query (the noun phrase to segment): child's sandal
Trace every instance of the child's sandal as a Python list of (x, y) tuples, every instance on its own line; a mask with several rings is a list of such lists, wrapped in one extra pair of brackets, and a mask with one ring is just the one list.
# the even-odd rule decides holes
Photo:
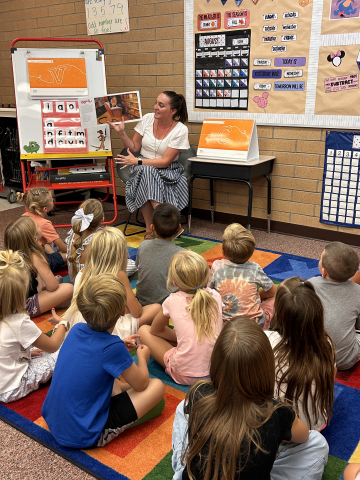
[(184, 231), (184, 230), (185, 229), (181, 228), (173, 235), (172, 239), (173, 237), (174, 239), (180, 237), (181, 235)]
[(154, 232), (145, 232), (144, 239), (145, 240), (150, 240), (155, 239), (155, 235)]

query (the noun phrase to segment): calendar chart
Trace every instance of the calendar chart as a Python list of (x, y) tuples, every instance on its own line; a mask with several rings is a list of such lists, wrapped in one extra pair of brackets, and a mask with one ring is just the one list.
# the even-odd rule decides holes
[(212, 34), (206, 33), (195, 35), (195, 106), (199, 108), (248, 110), (249, 87), (248, 83), (249, 75), (250, 43), (251, 30), (247, 30), (225, 32)]
[(325, 157), (320, 222), (328, 224), (350, 227), (360, 228), (360, 185), (359, 176), (360, 154), (360, 132), (328, 132), (326, 138)]

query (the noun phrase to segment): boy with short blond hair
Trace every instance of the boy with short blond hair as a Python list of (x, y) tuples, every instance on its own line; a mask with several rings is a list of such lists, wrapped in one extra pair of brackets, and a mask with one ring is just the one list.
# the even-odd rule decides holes
[(359, 257), (355, 250), (346, 244), (339, 242), (332, 242), (327, 245), (321, 255), (319, 267), (322, 276), (314, 277), (309, 280), (313, 285), (317, 294), (321, 299), (324, 309), (324, 325), (326, 331), (334, 341), (336, 348), (336, 365), (339, 370), (347, 370), (360, 360), (360, 335), (356, 334), (355, 325), (360, 322), (360, 286), (350, 280), (356, 272), (359, 266)]
[[(159, 403), (164, 395), (164, 386), (159, 379), (149, 379), (147, 364), (150, 354), (149, 349), (144, 345), (136, 346), (135, 339), (138, 335), (132, 335), (123, 339), (111, 334), (120, 316), (124, 315), (127, 295), (125, 287), (117, 277), (109, 273), (103, 273), (91, 279), (81, 287), (76, 299), (77, 306), (87, 323), (79, 323), (73, 326), (61, 348), (55, 368), (51, 385), (42, 408), (42, 414), (52, 434), (60, 445), (73, 448), (85, 448), (100, 447), (105, 445)], [(137, 349), (138, 366), (134, 361), (128, 350)], [(121, 375), (128, 384), (117, 379)]]
[(264, 329), (268, 329), (273, 315), (274, 296), (277, 288), (257, 263), (249, 261), (254, 252), (256, 243), (252, 233), (239, 224), (235, 223), (226, 227), (222, 240), (223, 252), (225, 259), (214, 261), (211, 269), (208, 287), (216, 289), (221, 294), (223, 303), (223, 319), (225, 323), (235, 318), (244, 317), (253, 319)]

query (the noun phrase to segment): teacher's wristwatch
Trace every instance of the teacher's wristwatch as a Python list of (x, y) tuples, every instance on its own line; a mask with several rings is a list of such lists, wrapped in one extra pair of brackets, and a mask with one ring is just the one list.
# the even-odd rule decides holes
[(138, 165), (142, 165), (142, 159), (138, 159)]

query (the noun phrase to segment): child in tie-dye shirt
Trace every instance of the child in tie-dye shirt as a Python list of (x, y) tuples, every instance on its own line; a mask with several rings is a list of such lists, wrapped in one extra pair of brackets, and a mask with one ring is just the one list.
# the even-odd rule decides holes
[(271, 319), (273, 315), (274, 296), (277, 288), (257, 263), (248, 261), (255, 249), (255, 239), (249, 231), (239, 224), (233, 223), (225, 229), (223, 237), (223, 252), (225, 259), (214, 261), (211, 270), (208, 287), (216, 289), (221, 295), (223, 303), (223, 319), (225, 323), (235, 318), (242, 317), (253, 319), (264, 329), (269, 329)]

